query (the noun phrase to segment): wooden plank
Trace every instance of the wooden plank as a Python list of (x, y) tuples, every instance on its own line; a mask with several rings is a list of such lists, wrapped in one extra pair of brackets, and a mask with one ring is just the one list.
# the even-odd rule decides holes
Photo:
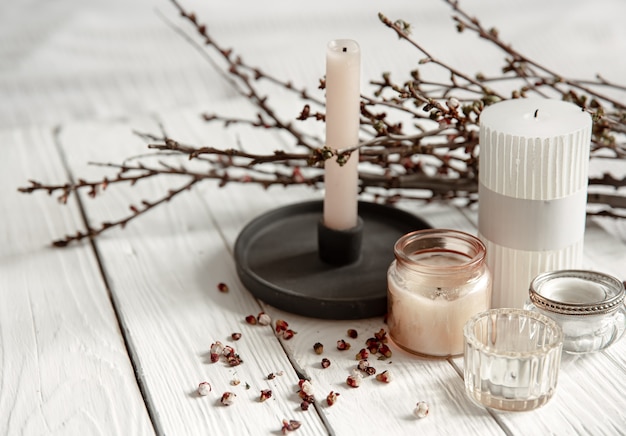
[(0, 213), (3, 225), (0, 248), (0, 419), (0, 434), (153, 434), (153, 429), (144, 405), (115, 315), (91, 248), (88, 244), (65, 250), (54, 249), (47, 246), (54, 236), (79, 224), (81, 219), (74, 200), (66, 207), (57, 207), (56, 200), (40, 193), (29, 196), (17, 193), (17, 187), (26, 185), (26, 179), (31, 177), (51, 182), (65, 180), (66, 175), (54, 144), (52, 129), (0, 131), (0, 143), (5, 144), (0, 173)]
[[(199, 434), (209, 431), (224, 434), (269, 433), (281, 431), (282, 419), (302, 420), (301, 434), (322, 434), (326, 431), (320, 418), (314, 413), (303, 414), (296, 412), (293, 401), (296, 396), (298, 377), (269, 326), (250, 326), (244, 320), (246, 315), (259, 313), (261, 307), (238, 283), (232, 258), (213, 216), (214, 210), (223, 207), (208, 200), (210, 207), (193, 191), (130, 224), (123, 230), (114, 230), (97, 241), (97, 245), (113, 292), (120, 305), (120, 311), (146, 392), (148, 406), (155, 414), (157, 432), (165, 434)], [(62, 132), (61, 139), (72, 168), (77, 172), (94, 176), (97, 171), (85, 168), (84, 161), (117, 161), (143, 150), (143, 144), (131, 131), (143, 127), (156, 131), (156, 124), (139, 121), (129, 123), (85, 123), (67, 128)], [(145, 181), (125, 190), (110, 186), (99, 200), (84, 199), (84, 204), (92, 223), (126, 213), (130, 202), (138, 204), (140, 198), (151, 198), (175, 185), (174, 181)], [(242, 365), (231, 367), (222, 359), (219, 363), (210, 363), (209, 348), (216, 340), (233, 346), (243, 359)], [(220, 397), (226, 390), (238, 394), (235, 403), (228, 408), (220, 404)], [(206, 397), (199, 397), (195, 391), (201, 381), (208, 381), (214, 390)], [(260, 389), (272, 389), (272, 399), (260, 403)], [(218, 283), (226, 283), (231, 291), (222, 294), (217, 288)], [(243, 334), (237, 343), (229, 337), (235, 331)], [(283, 374), (271, 380), (266, 379), (270, 373)], [(236, 377), (242, 382), (237, 387), (230, 384)]]

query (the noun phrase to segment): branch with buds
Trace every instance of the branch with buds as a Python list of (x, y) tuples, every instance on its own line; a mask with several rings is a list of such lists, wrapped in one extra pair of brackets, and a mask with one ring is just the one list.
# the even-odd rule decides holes
[[(467, 14), (456, 0), (443, 0), (451, 7), (458, 32), (472, 32), (502, 51), (504, 58), (501, 75), (492, 77), (460, 71), (433, 55), (411, 36), (409, 23), (379, 14), (380, 21), (406, 43), (415, 48), (419, 56), (419, 66), (402, 82), (395, 81), (388, 72), (369, 81), (373, 89), (370, 95), (361, 95), (359, 157), (360, 194), (364, 198), (389, 204), (402, 200), (425, 201), (453, 201), (462, 207), (477, 202), (479, 118), (484, 107), (504, 99), (534, 96), (563, 99), (572, 102), (591, 114), (593, 121), (591, 159), (626, 159), (626, 105), (611, 96), (613, 91), (626, 91), (626, 87), (608, 81), (598, 75), (595, 80), (579, 80), (568, 78), (537, 63), (517, 51), (500, 39), (497, 29), (484, 27), (478, 19)], [(138, 205), (130, 205), (130, 214), (54, 241), (54, 245), (61, 246), (87, 238), (92, 238), (111, 228), (120, 227), (205, 180), (213, 180), (221, 187), (234, 183), (258, 184), (266, 188), (276, 185), (304, 185), (319, 189), (323, 182), (323, 162), (330, 158), (344, 163), (354, 149), (334, 151), (323, 145), (323, 139), (306, 127), (325, 120), (324, 100), (315, 94), (248, 64), (231, 49), (223, 46), (215, 40), (193, 12), (188, 11), (176, 0), (171, 0), (183, 19), (195, 32), (197, 38), (185, 37), (212, 60), (218, 60), (234, 89), (248, 100), (256, 115), (250, 119), (205, 113), (201, 117), (208, 123), (221, 123), (224, 128), (250, 127), (265, 132), (281, 132), (292, 141), (294, 148), (265, 154), (247, 152), (237, 148), (183, 144), (162, 131), (160, 134), (138, 133), (147, 143), (148, 153), (125, 160), (122, 164), (98, 163), (116, 172), (112, 176), (93, 181), (80, 179), (73, 183), (47, 184), (33, 180), (19, 191), (27, 193), (41, 191), (58, 195), (60, 202), (65, 204), (71, 195), (83, 192), (92, 197), (101, 196), (110, 185), (133, 184), (142, 179), (186, 176), (186, 182), (151, 201), (141, 200)], [(626, 219), (626, 175), (615, 176), (607, 173), (589, 180), (588, 214)], [(263, 93), (262, 87), (268, 85), (285, 91), (303, 104), (298, 116), (284, 117), (273, 107), (271, 97)], [(421, 79), (420, 68), (427, 66), (442, 69), (448, 80), (439, 82)], [(323, 77), (319, 84), (320, 91), (326, 87)], [(194, 161), (193, 168), (180, 161)]]

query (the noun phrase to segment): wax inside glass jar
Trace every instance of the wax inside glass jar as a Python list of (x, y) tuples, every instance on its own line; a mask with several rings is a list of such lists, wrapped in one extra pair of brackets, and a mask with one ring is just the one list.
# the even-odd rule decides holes
[(411, 260), (421, 267), (428, 268), (432, 275), (426, 276), (413, 272), (407, 272), (405, 279), (405, 290), (432, 299), (451, 301), (456, 299), (468, 292), (472, 289), (470, 285), (472, 279), (471, 274), (464, 273), (456, 275), (449, 269), (452, 267), (459, 267), (467, 264), (471, 261), (470, 257), (462, 253), (443, 249), (430, 249), (416, 252), (408, 256)]
[(541, 295), (551, 300), (569, 304), (594, 304), (605, 300), (608, 296), (608, 291), (605, 285), (599, 283), (595, 283), (575, 277), (562, 277), (560, 278), (554, 278), (544, 283), (538, 290)]

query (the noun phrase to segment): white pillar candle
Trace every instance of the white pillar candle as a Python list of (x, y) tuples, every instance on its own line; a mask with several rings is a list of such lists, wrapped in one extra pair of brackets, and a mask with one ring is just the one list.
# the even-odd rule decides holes
[[(326, 145), (334, 150), (341, 150), (358, 145), (358, 134), (360, 122), (360, 47), (354, 40), (339, 39), (328, 43), (326, 57)], [(344, 165), (339, 165), (334, 157), (325, 161), (325, 175), (324, 179), (325, 189), (323, 220), (326, 227), (336, 230), (345, 230), (355, 227), (358, 221), (358, 167), (359, 153), (356, 149)]]
[(487, 247), (487, 262), (493, 274), (492, 307), (524, 307), (530, 283), (535, 276), (549, 270), (579, 268), (581, 264), (585, 224), (589, 153), (592, 122), (590, 115), (574, 104), (553, 99), (515, 99), (497, 103), (485, 109), (480, 116), (479, 235)]

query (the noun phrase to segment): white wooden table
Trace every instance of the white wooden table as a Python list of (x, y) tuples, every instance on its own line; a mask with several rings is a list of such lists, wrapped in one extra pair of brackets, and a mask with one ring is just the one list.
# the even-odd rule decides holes
[[(79, 177), (96, 178), (101, 170), (87, 165), (89, 161), (118, 162), (145, 147), (133, 130), (158, 132), (158, 122), (178, 139), (221, 146), (274, 147), (282, 140), (207, 126), (198, 115), (203, 111), (241, 111), (247, 103), (232, 92), (216, 70), (166, 24), (160, 14), (180, 25), (167, 0), (155, 5), (147, 0), (40, 1), (3, 3), (0, 7), (0, 217), (0, 434), (170, 434), (280, 434), (283, 418), (301, 421), (297, 435), (408, 434), (626, 434), (626, 339), (604, 352), (582, 357), (564, 356), (556, 395), (545, 407), (526, 413), (503, 413), (476, 407), (465, 396), (462, 377), (463, 359), (421, 360), (392, 347), (392, 359), (374, 362), (378, 371), (391, 370), (395, 377), (388, 385), (367, 377), (356, 390), (344, 383), (366, 338), (385, 327), (382, 317), (353, 321), (323, 321), (283, 312), (255, 299), (238, 281), (233, 256), (234, 240), (247, 222), (269, 209), (321, 196), (320, 192), (295, 188), (263, 190), (253, 186), (232, 186), (222, 189), (208, 182), (120, 230), (113, 230), (92, 243), (80, 243), (64, 249), (50, 248), (49, 241), (81, 227), (85, 220), (93, 224), (124, 214), (129, 204), (167, 190), (168, 182), (140, 183), (130, 190), (113, 190), (96, 200), (83, 196), (62, 208), (50, 196), (17, 194), (30, 178), (50, 183)], [(324, 70), (324, 46), (329, 39), (349, 37), (359, 40), (363, 53), (363, 78), (371, 78), (385, 70), (404, 72), (416, 64), (416, 57), (376, 20), (378, 9), (393, 18), (403, 18), (415, 25), (414, 35), (434, 51), (472, 72), (489, 63), (489, 53), (472, 50), (476, 40), (458, 44), (447, 6), (442, 3), (393, 2), (387, 5), (323, 1), (297, 6), (289, 2), (234, 2), (209, 5), (198, 0), (185, 3), (207, 21), (212, 32), (225, 44), (239, 49), (249, 62), (314, 89)], [(571, 75), (589, 77), (598, 71), (621, 83), (626, 75), (626, 6), (621, 0), (544, 2), (536, 0), (504, 5), (496, 0), (463, 2), (486, 23), (495, 24), (518, 49)], [(585, 241), (585, 266), (626, 279), (626, 221), (588, 220)], [(476, 232), (476, 212), (443, 205), (403, 204), (435, 226)], [(248, 325), (243, 318), (261, 311), (286, 322), (298, 333), (290, 341), (278, 340), (270, 326)], [(235, 367), (209, 361), (209, 346), (217, 340), (234, 346), (245, 362)], [(300, 377), (312, 379), (318, 405), (302, 412), (297, 392)], [(420, 399), (430, 404), (430, 416), (419, 421), (411, 413)], [(233, 406), (223, 407), (218, 400), (225, 390), (238, 394)], [(206, 398), (197, 395), (196, 388), (204, 380), (214, 389)], [(341, 394), (336, 404), (329, 408), (323, 400), (331, 390)], [(338, 351), (334, 345), (341, 338), (353, 343), (350, 351)], [(258, 400), (261, 389), (272, 389), (273, 396), (263, 403)], [(312, 350), (317, 341), (326, 346), (321, 357)], [(323, 356), (332, 361), (326, 370), (319, 365)], [(349, 328), (358, 330), (358, 339), (347, 338)], [(228, 284), (229, 293), (218, 292), (218, 283)], [(230, 339), (233, 332), (242, 332), (240, 341)]]

